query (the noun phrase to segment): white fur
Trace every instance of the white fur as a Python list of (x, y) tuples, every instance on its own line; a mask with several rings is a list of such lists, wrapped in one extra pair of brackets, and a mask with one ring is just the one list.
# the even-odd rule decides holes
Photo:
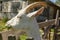
[(6, 26), (12, 26), (14, 29), (19, 30), (27, 30), (27, 35), (34, 38), (34, 40), (41, 40), (41, 35), (40, 34), (38, 25), (34, 16), (32, 19), (31, 16), (36, 14), (38, 11), (36, 11), (32, 13), (26, 14), (26, 8), (27, 8), (31, 5), (28, 6), (25, 8), (19, 11), (19, 13), (17, 15), (7, 22)]

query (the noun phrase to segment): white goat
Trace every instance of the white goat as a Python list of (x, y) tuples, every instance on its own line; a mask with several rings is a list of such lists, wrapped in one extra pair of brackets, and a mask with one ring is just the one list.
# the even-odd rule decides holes
[[(42, 4), (42, 2), (36, 2), (29, 5), (25, 8), (20, 10), (18, 14), (10, 20), (7, 23), (6, 26), (12, 26), (13, 28), (17, 30), (26, 30), (27, 31), (27, 34), (29, 37), (33, 37), (34, 38), (34, 40), (41, 40), (41, 36), (40, 36), (39, 28), (37, 23), (35, 17), (36, 16), (42, 13), (44, 9), (44, 7), (41, 8), (38, 10), (31, 13), (28, 13), (30, 10), (38, 6), (41, 6), (40, 4), (44, 5), (44, 4)], [(28, 14), (27, 14), (28, 13)]]

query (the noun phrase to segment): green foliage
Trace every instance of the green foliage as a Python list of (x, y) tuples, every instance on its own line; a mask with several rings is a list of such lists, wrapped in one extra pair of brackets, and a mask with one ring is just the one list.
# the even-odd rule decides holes
[(20, 35), (20, 40), (26, 40), (27, 36), (25, 33), (24, 35)]
[(4, 18), (3, 17), (2, 22), (6, 23), (8, 20), (7, 16), (6, 18)]
[(5, 31), (9, 29), (6, 27), (4, 22), (0, 21), (0, 31)]
[(57, 4), (59, 4), (60, 6), (60, 0), (57, 0), (56, 3)]
[(4, 26), (0, 26), (0, 31), (4, 31), (2, 30), (6, 31), (5, 30), (3, 30), (7, 28)]

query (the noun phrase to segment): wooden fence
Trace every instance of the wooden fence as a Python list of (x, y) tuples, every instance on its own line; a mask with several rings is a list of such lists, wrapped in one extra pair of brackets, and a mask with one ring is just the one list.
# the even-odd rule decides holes
[[(15, 33), (11, 31), (4, 31), (6, 32), (2, 31), (4, 32), (0, 32), (0, 40), (17, 40), (17, 33)], [(57, 19), (51, 19), (53, 20), (49, 20), (44, 22), (38, 23), (40, 27), (40, 28), (47, 27), (50, 25), (51, 25), (55, 24), (55, 20)], [(33, 38), (28, 38), (25, 40), (33, 40)], [(60, 18), (59, 19), (60, 21)], [(48, 38), (48, 40), (49, 40), (49, 39)]]
[[(11, 31), (7, 31), (3, 32), (0, 32), (0, 40), (17, 40), (17, 36), (16, 33), (15, 33)], [(26, 38), (26, 40), (33, 40), (33, 38), (29, 37), (31, 38), (27, 37), (29, 38)], [(20, 40), (19, 38), (18, 40)]]

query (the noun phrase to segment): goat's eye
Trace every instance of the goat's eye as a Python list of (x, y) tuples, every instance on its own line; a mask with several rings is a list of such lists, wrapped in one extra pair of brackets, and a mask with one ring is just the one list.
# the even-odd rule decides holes
[(17, 16), (17, 18), (20, 18), (21, 20), (22, 17)]
[(19, 18), (22, 19), (22, 17)]

